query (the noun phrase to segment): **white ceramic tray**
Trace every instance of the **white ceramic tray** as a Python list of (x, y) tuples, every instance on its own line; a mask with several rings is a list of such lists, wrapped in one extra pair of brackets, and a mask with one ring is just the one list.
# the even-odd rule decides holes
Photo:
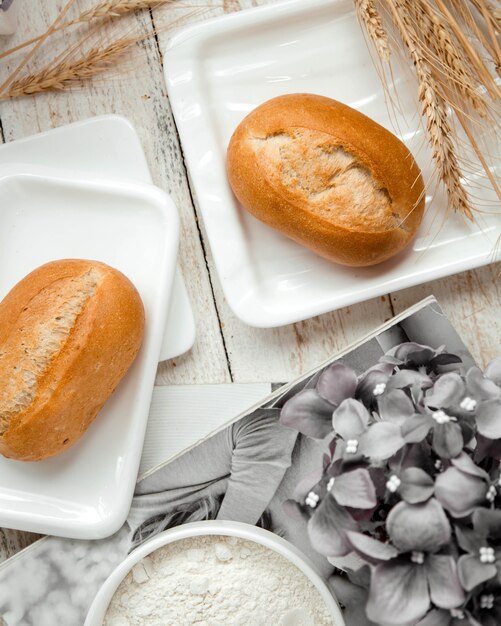
[[(119, 116), (111, 115), (97, 117), (57, 128), (52, 130), (5, 144), (0, 146), (0, 173), (16, 171), (30, 171), (34, 166), (46, 168), (46, 174), (59, 173), (80, 178), (87, 176), (90, 179), (102, 178), (144, 183), (152, 183), (151, 177), (140, 141), (135, 130), (128, 120)], [(176, 268), (171, 302), (166, 321), (166, 331), (164, 335), (159, 360), (165, 360), (181, 355), (192, 347), (195, 337), (195, 324), (185, 285), (179, 269)]]
[[(493, 250), (501, 230), (500, 213), (481, 216), (477, 225), (466, 224), (451, 216), (441, 229), (445, 199), (442, 192), (435, 193), (433, 206), (412, 246), (392, 260), (371, 268), (347, 268), (329, 263), (260, 223), (240, 208), (230, 190), (225, 173), (225, 152), (232, 132), (245, 115), (261, 102), (278, 95), (297, 92), (316, 93), (337, 99), (361, 111), (400, 136), (415, 155), (428, 183), (432, 177), (431, 160), (417, 115), (416, 90), (410, 69), (395, 67), (395, 77), (402, 114), (388, 114), (383, 90), (350, 0), (290, 0), (218, 18), (186, 29), (172, 38), (165, 53), (165, 73), (169, 97), (200, 206), (214, 258), (226, 297), (235, 314), (252, 326), (271, 327), (290, 323), (397, 290), (486, 264), (494, 260)], [(474, 195), (486, 195), (486, 191), (474, 188)], [(477, 173), (477, 184), (483, 182)]]
[(168, 195), (152, 185), (99, 180), (74, 179), (33, 174), (0, 174), (0, 299), (29, 271), (48, 261), (61, 258), (83, 258), (100, 260), (121, 270), (136, 286), (144, 303), (147, 322), (143, 344), (134, 364), (81, 440), (61, 455), (35, 463), (25, 463), (0, 457), (0, 526), (84, 539), (100, 538), (112, 534), (121, 526), (128, 512), (137, 475), (175, 270), (179, 233), (179, 220), (176, 208)]

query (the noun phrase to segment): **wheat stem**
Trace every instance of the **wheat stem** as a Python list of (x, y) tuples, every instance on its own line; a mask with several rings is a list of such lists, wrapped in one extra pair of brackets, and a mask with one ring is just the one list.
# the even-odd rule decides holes
[(24, 58), (7, 78), (0, 86), (0, 94), (13, 82), (20, 72), (43, 44), (45, 40), (49, 37), (75, 2), (75, 0), (68, 0), (68, 1), (44, 35), (40, 39), (34, 47)]
[[(83, 12), (74, 19), (58, 24), (49, 34), (53, 34), (72, 26), (83, 23), (102, 18), (115, 18), (120, 17), (132, 12), (144, 9), (156, 8), (164, 4), (171, 3), (176, 0), (104, 0), (90, 9)], [(48, 32), (25, 41), (18, 45), (0, 54), (0, 60), (26, 47), (35, 43), (48, 34)]]
[(471, 3), (482, 16), (490, 23), (494, 30), (499, 34), (501, 34), (501, 9), (499, 8), (493, 7), (491, 3), (486, 0), (470, 0)]
[(30, 74), (12, 83), (8, 91), (0, 96), (2, 100), (49, 91), (58, 91), (91, 77), (107, 69), (135, 43), (154, 34), (150, 33), (141, 37), (131, 36), (121, 37), (103, 48), (95, 47), (90, 48), (83, 56), (75, 60), (66, 59), (42, 70), (34, 74)]
[(421, 45), (420, 49), (426, 49), (426, 45), (438, 61), (440, 71), (444, 73), (445, 82), (452, 81), (456, 89), (474, 108), (483, 118), (487, 116), (488, 106), (478, 91), (477, 87), (472, 78), (472, 67), (464, 56), (461, 49), (456, 44), (449, 31), (440, 20), (434, 10), (426, 0), (418, 0), (407, 4), (408, 9), (412, 14), (416, 23), (419, 27), (415, 29), (416, 34), (421, 38), (425, 45)]
[(363, 22), (371, 40), (373, 43), (380, 58), (383, 62), (388, 62), (390, 58), (390, 49), (387, 34), (383, 26), (383, 23), (380, 15), (373, 0), (354, 0), (356, 10), (359, 21)]
[(471, 63), (475, 68), (481, 81), (493, 99), (496, 100), (501, 98), (501, 91), (482, 61), (477, 52), (464, 33), (462, 28), (457, 22), (453, 15), (445, 4), (443, 0), (435, 0), (442, 14), (447, 18), (449, 26), (451, 30), (465, 51), (469, 58)]
[(501, 51), (490, 20), (488, 15), (483, 14), (484, 22), (486, 28), (488, 32), (487, 36), (479, 26), (473, 16), (471, 8), (467, 3), (458, 3), (453, 8), (454, 10), (464, 22), (466, 27), (470, 29), (478, 41), (485, 49), (492, 58), (497, 72), (501, 70)]
[(492, 173), (486, 160), (464, 116), (461, 112), (456, 111), (456, 114), (461, 125), (466, 135), (490, 182), (494, 190), (500, 201), (501, 201), (501, 192), (496, 179)]

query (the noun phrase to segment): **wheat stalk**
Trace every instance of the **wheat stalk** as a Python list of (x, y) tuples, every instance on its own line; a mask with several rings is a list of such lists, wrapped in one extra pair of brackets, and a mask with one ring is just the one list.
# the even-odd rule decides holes
[[(486, 118), (488, 110), (488, 106), (478, 90), (478, 85), (474, 83), (472, 67), (462, 50), (455, 42), (450, 32), (445, 26), (427, 0), (415, 0), (411, 2), (407, 2), (406, 6), (419, 27), (414, 29), (417, 36), (421, 36), (423, 41), (428, 47), (439, 63), (439, 70), (445, 74), (445, 80), (450, 81), (467, 102), (471, 104), (479, 115)], [(419, 45), (422, 51), (426, 46)]]
[(426, 128), (438, 174), (446, 189), (449, 201), (449, 206), (472, 220), (473, 216), (467, 194), (461, 182), (461, 172), (452, 140), (453, 135), (448, 113), (447, 102), (440, 86), (433, 74), (429, 64), (420, 52), (419, 39), (412, 21), (412, 17), (409, 13), (406, 0), (386, 0), (388, 9), (413, 62), (418, 80), (418, 96), (421, 103), (421, 112), (426, 120)]
[(495, 7), (487, 0), (470, 0), (471, 3), (484, 18), (486, 21), (490, 22), (494, 29), (496, 30), (498, 34), (501, 34), (501, 10), (499, 7)]
[[(60, 31), (72, 26), (92, 21), (97, 19), (112, 18), (118, 18), (136, 11), (156, 8), (162, 5), (173, 3), (176, 0), (104, 0), (93, 7), (81, 13), (74, 19), (61, 23), (51, 30), (50, 34)], [(42, 38), (46, 37), (48, 32), (25, 41), (18, 45), (0, 54), (0, 59), (7, 57), (11, 54), (37, 42)]]
[(475, 69), (479, 77), (481, 82), (495, 101), (501, 99), (501, 90), (486, 67), (480, 56), (464, 32), (462, 26), (456, 22), (453, 15), (443, 0), (435, 0), (435, 1), (443, 16), (447, 19), (450, 29), (468, 56), (470, 62)]
[(387, 34), (383, 26), (383, 23), (380, 15), (373, 0), (354, 0), (356, 10), (359, 21), (363, 22), (370, 37), (377, 51), (378, 55), (383, 62), (388, 62), (390, 58), (390, 51)]
[(457, 3), (453, 8), (465, 25), (470, 30), (481, 46), (483, 46), (492, 59), (496, 73), (501, 74), (501, 50), (496, 33), (496, 29), (492, 22), (488, 13), (484, 11), (482, 14), (487, 32), (486, 34), (479, 26), (473, 15), (471, 6), (466, 3)]
[(108, 18), (119, 17), (132, 12), (144, 9), (152, 9), (164, 4), (171, 3), (175, 0), (104, 0), (93, 7), (83, 12), (76, 18), (62, 25), (62, 27), (65, 27), (80, 23), (86, 22), (100, 18)]
[(11, 83), (9, 89), (0, 95), (0, 100), (8, 99), (50, 91), (59, 91), (92, 77), (107, 69), (135, 43), (152, 35), (154, 33), (149, 33), (140, 37), (134, 36), (126, 36), (115, 40), (103, 48), (95, 46), (91, 48), (82, 56), (76, 59), (65, 59), (36, 73), (29, 74)]
[(75, 3), (75, 0), (68, 0), (51, 25), (44, 35), (40, 38), (32, 50), (28, 53), (14, 70), (0, 86), (0, 95), (11, 84), (19, 73), (36, 53), (46, 40), (57, 28), (61, 21), (74, 3)]

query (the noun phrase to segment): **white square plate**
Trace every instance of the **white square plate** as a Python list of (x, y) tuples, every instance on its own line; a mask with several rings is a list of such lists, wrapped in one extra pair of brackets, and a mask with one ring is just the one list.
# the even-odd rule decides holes
[[(34, 168), (45, 167), (47, 175), (63, 175), (93, 179), (100, 178), (146, 183), (152, 183), (151, 176), (142, 146), (136, 131), (132, 125), (126, 118), (116, 115), (104, 115), (61, 126), (51, 130), (0, 145), (0, 174), (4, 172), (28, 172)], [(195, 324), (185, 285), (178, 267), (173, 282), (171, 303), (166, 320), (166, 329), (159, 357), (161, 361), (181, 355), (192, 347), (195, 339)]]
[(18, 462), (0, 457), (0, 526), (83, 539), (97, 539), (112, 534), (121, 526), (128, 512), (138, 470), (175, 267), (179, 233), (178, 214), (169, 196), (152, 185), (57, 178), (34, 174), (0, 174), (0, 299), (31, 270), (47, 261), (64, 258), (84, 258), (102, 261), (122, 271), (136, 285), (145, 306), (146, 326), (143, 344), (134, 364), (81, 440), (74, 446), (56, 457), (35, 463)]
[[(309, 92), (335, 98), (361, 111), (398, 135), (415, 155), (427, 182), (432, 178), (431, 160), (417, 113), (416, 88), (409, 68), (394, 67), (401, 113), (388, 114), (384, 92), (350, 0), (290, 0), (220, 18), (185, 29), (172, 38), (165, 54), (165, 73), (168, 91), (219, 275), (227, 300), (237, 316), (250, 325), (261, 327), (273, 327), (297, 321), (380, 295), (492, 262), (496, 241), (500, 233), (500, 212), (480, 216), (477, 224), (466, 224), (452, 215), (442, 226), (445, 198), (440, 190), (434, 194), (434, 202), (413, 244), (405, 251), (384, 264), (369, 268), (347, 268), (328, 262), (257, 221), (239, 206), (229, 188), (225, 171), (225, 153), (232, 132), (245, 115), (260, 103), (284, 93)], [(475, 188), (474, 195), (484, 195), (482, 204), (491, 201), (486, 191)], [(480, 187), (481, 174), (474, 174)]]

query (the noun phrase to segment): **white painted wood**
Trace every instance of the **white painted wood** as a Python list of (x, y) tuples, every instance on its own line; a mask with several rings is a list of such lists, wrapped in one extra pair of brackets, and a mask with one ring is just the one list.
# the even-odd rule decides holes
[[(279, 329), (260, 330), (247, 327), (234, 316), (225, 301), (214, 266), (203, 226), (191, 194), (178, 137), (172, 117), (163, 80), (161, 60), (155, 38), (137, 45), (123, 61), (120, 71), (114, 70), (76, 90), (0, 103), (0, 117), (6, 142), (70, 122), (105, 113), (119, 113), (129, 118), (136, 127), (141, 138), (155, 183), (170, 193), (178, 206), (181, 217), (181, 239), (180, 262), (197, 322), (197, 340), (191, 353), (159, 365), (157, 384), (287, 381), (296, 377), (350, 342), (370, 332), (372, 328), (430, 293), (434, 293), (478, 360), (482, 364), (501, 352), (499, 265), (480, 269), (410, 289)], [(153, 11), (161, 47), (172, 27), (267, 3), (275, 0), (180, 0), (176, 4)], [(63, 0), (48, 2), (22, 0), (19, 29), (13, 37), (0, 39), (0, 51), (44, 31), (64, 4)], [(37, 536), (9, 530), (0, 530), (0, 562), (29, 543)], [(151, 28), (150, 15), (144, 14), (120, 23), (123, 32), (138, 26), (145, 30)], [(64, 37), (57, 36), (41, 48), (40, 59), (54, 54)], [(0, 63), (0, 80), (22, 56), (18, 55)], [(81, 9), (93, 6), (97, 0), (81, 0), (72, 11), (73, 16)]]
[(495, 357), (501, 355), (501, 263), (499, 263), (428, 283), (392, 294), (391, 299), (396, 314), (420, 299), (432, 294), (438, 299), (448, 317), (454, 325), (480, 366), (484, 366)]

